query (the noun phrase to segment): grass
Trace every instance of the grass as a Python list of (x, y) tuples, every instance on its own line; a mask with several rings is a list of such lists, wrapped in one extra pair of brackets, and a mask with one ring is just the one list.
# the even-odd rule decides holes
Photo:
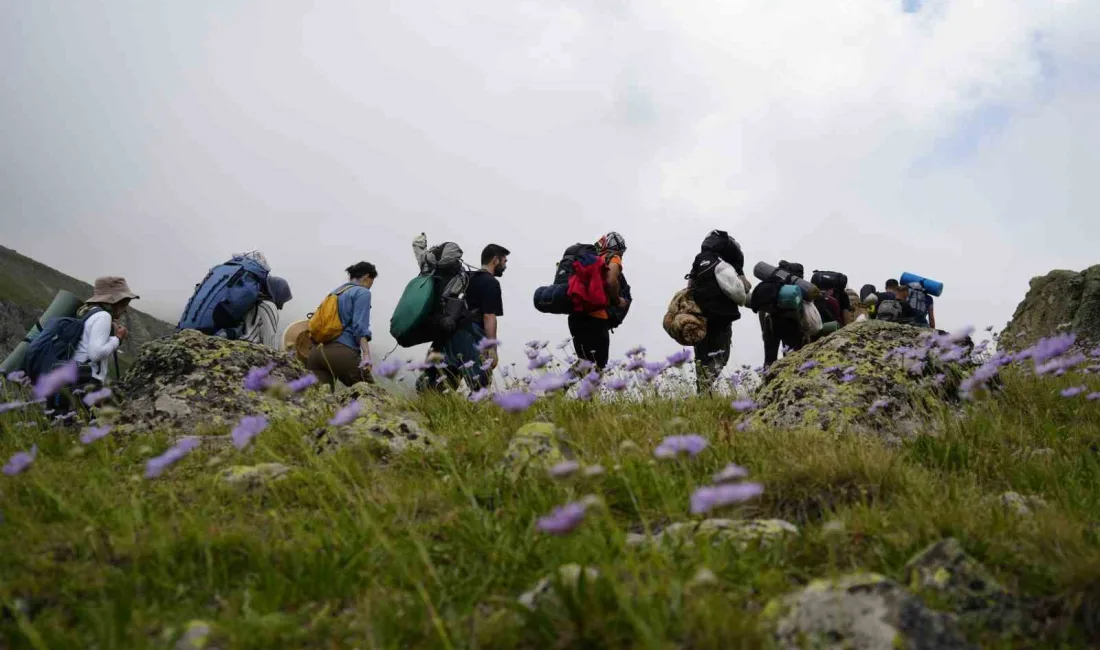
[[(965, 630), (982, 647), (1095, 647), (1100, 640), (1100, 490), (1100, 403), (1059, 397), (1062, 381), (1010, 375), (1001, 394), (975, 402), (961, 419), (946, 415), (945, 433), (889, 447), (875, 440), (798, 431), (735, 431), (736, 416), (725, 399), (653, 399), (644, 403), (547, 400), (521, 416), (451, 397), (420, 398), (409, 402), (448, 443), (446, 451), (428, 456), (391, 456), (383, 448), (360, 446), (318, 456), (301, 436), (313, 423), (277, 422), (243, 452), (216, 453), (203, 446), (155, 481), (141, 478), (145, 460), (168, 446), (167, 435), (123, 440), (110, 436), (85, 449), (70, 431), (19, 424), (24, 414), (0, 415), (0, 453), (4, 458), (37, 442), (39, 457), (23, 475), (0, 478), (0, 646), (8, 648), (171, 648), (192, 619), (212, 625), (212, 644), (222, 648), (767, 647), (760, 614), (768, 601), (819, 577), (870, 569), (904, 582), (903, 565), (926, 545), (952, 535), (1030, 607), (1041, 609), (1050, 620), (1037, 637), (1006, 637), (982, 627)], [(664, 550), (626, 546), (625, 534), (689, 518), (688, 496), (728, 462), (742, 464), (767, 488), (761, 498), (716, 516), (787, 519), (802, 531), (785, 543), (740, 551), (727, 545)], [(565, 429), (582, 463), (604, 465), (604, 475), (561, 481), (537, 472), (513, 482), (498, 467), (512, 433), (540, 415)], [(560, 565), (594, 565), (601, 575), (554, 606), (529, 613), (515, 599)], [(605, 502), (570, 536), (552, 537), (535, 531), (536, 517), (588, 493)], [(293, 468), (286, 479), (257, 490), (241, 491), (217, 480), (224, 466), (278, 461)], [(665, 434), (684, 431), (702, 433), (711, 446), (694, 460), (655, 462), (651, 452)], [(1008, 490), (1041, 497), (1049, 505), (1024, 518), (1004, 512), (997, 497)], [(707, 587), (691, 583), (700, 568), (712, 570), (719, 582)]]

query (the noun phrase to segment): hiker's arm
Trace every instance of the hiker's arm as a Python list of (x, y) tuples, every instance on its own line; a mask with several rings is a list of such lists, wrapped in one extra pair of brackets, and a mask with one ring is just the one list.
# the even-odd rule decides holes
[(931, 305), (929, 305), (928, 310), (928, 320), (930, 328), (936, 329), (936, 324), (934, 311), (934, 307)]
[(485, 333), (485, 337), (489, 339), (497, 339), (497, 315), (488, 313), (483, 315), (483, 326)]
[(88, 357), (90, 362), (98, 362), (114, 353), (120, 345), (120, 339), (112, 334), (112, 317), (106, 312), (100, 312), (92, 316), (86, 323), (89, 333)]
[(609, 304), (618, 306), (620, 297), (620, 278), (622, 269), (620, 265), (615, 263), (608, 264), (607, 284), (607, 296)]
[(362, 360), (370, 359), (369, 343), (372, 338), (370, 326), (371, 302), (371, 292), (362, 290), (355, 298), (352, 313), (351, 324), (352, 334), (359, 344)]

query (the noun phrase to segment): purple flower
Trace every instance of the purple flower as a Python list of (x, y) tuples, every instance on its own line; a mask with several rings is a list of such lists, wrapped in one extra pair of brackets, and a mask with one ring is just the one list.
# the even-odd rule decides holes
[(628, 378), (620, 377), (615, 377), (605, 382), (607, 387), (616, 392), (620, 392), (628, 388), (630, 383)]
[(875, 400), (871, 406), (868, 410), (868, 414), (872, 415), (885, 408), (890, 404), (890, 400), (885, 398), (881, 399)]
[(540, 377), (532, 383), (532, 388), (537, 391), (546, 393), (558, 391), (563, 389), (570, 385), (573, 377), (569, 372), (557, 374), (547, 374)]
[(960, 394), (969, 398), (976, 389), (982, 387), (991, 379), (997, 375), (1002, 364), (1001, 358), (994, 358), (984, 364), (980, 367), (972, 374), (961, 382), (960, 387)]
[(482, 388), (478, 390), (473, 392), (469, 395), (468, 400), (473, 403), (478, 403), (482, 401), (489, 396), (490, 392), (487, 388)]
[(341, 408), (337, 412), (327, 423), (332, 426), (344, 426), (350, 424), (356, 420), (359, 416), (362, 406), (357, 400), (352, 402)]
[(240, 450), (245, 448), (253, 438), (265, 429), (268, 425), (268, 421), (266, 417), (262, 415), (244, 416), (235, 428), (231, 431), (231, 438), (235, 447)]
[(286, 384), (292, 393), (297, 393), (302, 391), (318, 382), (318, 378), (312, 373), (308, 373)]
[(88, 445), (104, 437), (110, 433), (112, 427), (108, 425), (109, 426), (94, 427), (90, 427), (83, 430), (80, 435), (80, 442), (85, 445)]
[(626, 352), (626, 356), (630, 357), (634, 357), (639, 356), (646, 354), (646, 348), (643, 346), (637, 346), (632, 348)]
[(737, 424), (734, 428), (739, 432), (743, 432), (747, 431), (750, 427), (750, 422), (748, 419)]
[(1089, 401), (1095, 401), (1100, 400), (1100, 392), (1094, 392), (1087, 395), (1086, 398)]
[(707, 513), (717, 508), (743, 502), (760, 495), (763, 491), (763, 486), (758, 483), (729, 483), (713, 486), (701, 487), (693, 493), (690, 500), (692, 514), (699, 514)]
[(597, 390), (597, 385), (591, 382), (587, 380), (582, 381), (577, 391), (577, 398), (586, 401), (592, 398)]
[(541, 355), (541, 354), (531, 359), (528, 365), (528, 370), (534, 370), (543, 368), (552, 361), (552, 357), (549, 355)]
[(1087, 391), (1088, 390), (1086, 386), (1076, 386), (1067, 388), (1061, 391), (1061, 396), (1065, 398), (1070, 398), (1075, 397)]
[[(21, 370), (11, 372), (11, 373), (7, 375), (7, 380), (13, 383), (20, 384), (26, 384), (28, 380), (26, 373)], [(1093, 355), (1096, 356), (1100, 356), (1100, 355)]]
[(739, 412), (751, 411), (757, 408), (757, 404), (750, 398), (737, 400), (731, 403), (731, 407), (735, 410)]
[(679, 367), (692, 360), (693, 354), (692, 349), (685, 348), (677, 352), (672, 354), (667, 357), (668, 364), (673, 367)]
[[(1089, 356), (1093, 358), (1100, 358), (1100, 346), (1097, 347), (1090, 351)], [(9, 375), (9, 379), (11, 379), (11, 375)]]
[(695, 457), (705, 449), (708, 444), (706, 439), (697, 434), (689, 434), (687, 435), (675, 435), (665, 437), (654, 452), (655, 457), (663, 459), (672, 458), (681, 454), (685, 454), (691, 457)]
[(946, 374), (941, 373), (936, 375), (933, 379), (933, 383), (938, 386), (943, 384), (946, 379)]
[(835, 373), (840, 372), (841, 368), (838, 364), (824, 369), (823, 372), (827, 374), (831, 374)]
[(575, 461), (563, 461), (552, 466), (549, 470), (550, 476), (556, 478), (565, 478), (577, 472), (580, 468), (580, 464)]
[(713, 476), (713, 483), (724, 483), (733, 481), (748, 476), (748, 471), (744, 468), (730, 462), (723, 470)]
[(37, 456), (38, 451), (36, 445), (32, 445), (30, 452), (18, 452), (11, 456), (7, 463), (4, 466), (2, 471), (5, 475), (12, 476), (18, 475), (27, 469), (33, 462)]
[(520, 413), (530, 408), (538, 398), (534, 393), (522, 392), (518, 392), (499, 393), (495, 394), (493, 398), (495, 403), (501, 408), (507, 412), (514, 413)]
[(631, 357), (624, 367), (625, 371), (635, 371), (643, 369), (647, 366), (645, 359), (639, 356)]
[(856, 375), (853, 373), (845, 373), (840, 379), (841, 382), (846, 383), (850, 383), (856, 379)]
[(553, 535), (565, 535), (576, 529), (584, 520), (587, 508), (583, 502), (573, 502), (554, 509), (549, 515), (538, 518), (537, 529), (542, 532)]
[(264, 390), (270, 384), (269, 375), (275, 367), (274, 363), (261, 367), (255, 367), (250, 369), (246, 375), (244, 382), (244, 388), (248, 391), (258, 392)]
[(166, 469), (184, 457), (194, 449), (201, 444), (201, 440), (195, 436), (189, 436), (179, 440), (176, 444), (161, 455), (147, 461), (145, 476), (148, 479), (159, 477)]
[(0, 414), (7, 412), (16, 410), (24, 407), (28, 405), (28, 402), (14, 401), (9, 403), (0, 403)]
[(111, 397), (112, 393), (111, 388), (103, 388), (86, 394), (82, 401), (86, 406), (91, 407)]
[(78, 371), (76, 362), (69, 362), (41, 376), (38, 380), (34, 388), (34, 394), (37, 399), (41, 400), (57, 393), (63, 388), (76, 382), (78, 377)]
[(476, 347), (478, 351), (483, 353), (496, 348), (500, 346), (500, 341), (492, 338), (483, 338), (478, 343)]
[(491, 359), (489, 359), (480, 365), (480, 369), (484, 372), (488, 372), (492, 370), (494, 366), (494, 361)]
[(586, 359), (577, 361), (575, 370), (578, 374), (582, 374), (590, 371), (594, 371), (595, 367), (594, 363)]
[(390, 380), (395, 376), (404, 368), (405, 362), (399, 359), (394, 359), (396, 360), (381, 363), (374, 368), (374, 371), (379, 375)]
[(567, 338), (560, 342), (556, 347), (560, 350), (566, 350), (572, 344), (573, 340), (572, 338)]
[(1049, 360), (1062, 355), (1070, 350), (1076, 341), (1076, 334), (1069, 333), (1041, 339), (1034, 345), (1021, 352), (1017, 357), (1021, 359), (1030, 357), (1037, 367)]
[(526, 347), (537, 350), (546, 348), (549, 344), (549, 341), (532, 340), (525, 343)]
[(798, 369), (799, 373), (803, 373), (816, 367), (819, 365), (817, 361), (811, 359), (802, 364)]

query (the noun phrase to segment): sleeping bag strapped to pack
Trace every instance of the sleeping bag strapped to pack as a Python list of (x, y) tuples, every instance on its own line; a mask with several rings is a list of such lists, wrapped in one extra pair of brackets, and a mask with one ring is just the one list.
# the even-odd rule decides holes
[(400, 346), (409, 347), (438, 340), (455, 331), (470, 315), (464, 301), (469, 279), (462, 263), (462, 249), (455, 242), (446, 242), (430, 249), (424, 259), (424, 270), (408, 283), (396, 307), (390, 322), (390, 332)]
[(838, 292), (843, 292), (847, 287), (848, 280), (847, 276), (841, 273), (832, 271), (819, 271), (815, 270), (812, 275), (811, 279), (811, 283), (823, 290), (832, 289)]
[(30, 344), (24, 361), (23, 370), (32, 380), (36, 380), (41, 376), (72, 359), (81, 341), (86, 320), (95, 314), (104, 311), (96, 306), (79, 317), (60, 317), (50, 320), (42, 331)]
[(197, 286), (177, 326), (177, 330), (194, 329), (209, 335), (224, 331), (229, 339), (234, 339), (239, 336), (244, 317), (258, 302), (269, 273), (268, 268), (256, 259), (240, 256), (211, 269), (205, 279)]

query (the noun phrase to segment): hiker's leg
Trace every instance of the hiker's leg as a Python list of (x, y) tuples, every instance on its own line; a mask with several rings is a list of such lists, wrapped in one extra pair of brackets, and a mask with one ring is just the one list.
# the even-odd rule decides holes
[(759, 318), (764, 345), (765, 358), (764, 363), (765, 368), (771, 365), (778, 359), (779, 346), (780, 344), (778, 336), (774, 333), (772, 318), (761, 311)]
[(729, 361), (732, 335), (732, 324), (725, 321), (708, 320), (707, 327), (707, 336), (695, 348), (697, 391), (703, 393), (711, 390)]
[(324, 354), (324, 345), (314, 345), (310, 352), (306, 362), (306, 368), (318, 378), (319, 383), (326, 384), (331, 388), (334, 387), (334, 376)]
[(361, 358), (358, 351), (339, 343), (333, 343), (325, 346), (325, 354), (330, 363), (336, 378), (346, 386), (351, 386), (357, 383), (369, 381), (369, 377), (360, 366)]
[(574, 351), (577, 357), (580, 359), (596, 363), (595, 349), (591, 337), (591, 331), (586, 317), (581, 315), (570, 315), (568, 318), (569, 330), (573, 340)]
[(488, 373), (481, 368), (481, 354), (477, 348), (478, 343), (485, 337), (484, 330), (480, 327), (473, 323), (466, 323), (451, 338), (448, 343), (448, 360), (453, 362), (459, 376), (463, 378), (472, 392), (488, 386)]

